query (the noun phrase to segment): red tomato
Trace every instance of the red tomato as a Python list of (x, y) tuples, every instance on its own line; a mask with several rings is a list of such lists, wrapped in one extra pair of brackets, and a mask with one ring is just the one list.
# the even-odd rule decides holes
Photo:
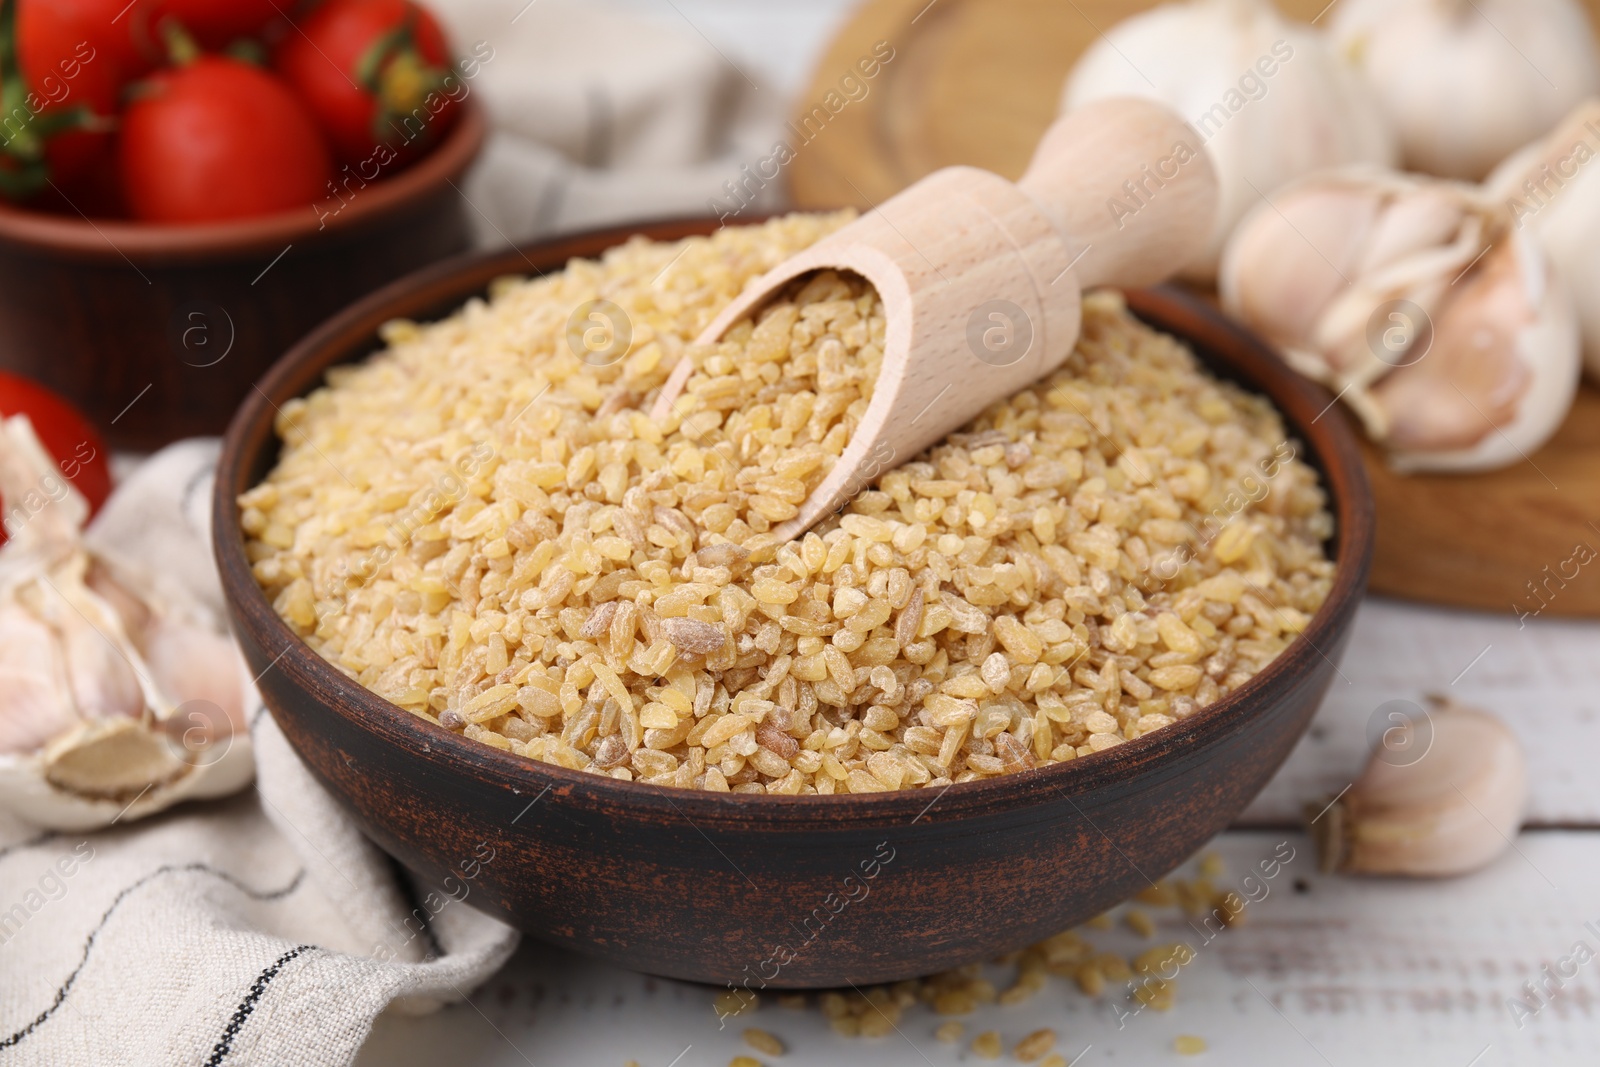
[(275, 67), (306, 101), (332, 139), (339, 161), (356, 165), (372, 159), (378, 166), (415, 157), (440, 138), (454, 121), (462, 82), (451, 66), (449, 47), (437, 22), (426, 10), (410, 0), (328, 0), (303, 20), (297, 33), (287, 34), (275, 57)]
[(51, 185), (70, 185), (109, 160), (111, 130), (121, 88), (136, 54), (125, 15), (125, 0), (20, 0), (11, 8), (15, 18), (15, 55), (0, 56), (0, 65), (21, 76), (17, 104), (0, 125), (0, 147), (14, 181), (7, 182), (9, 192), (20, 199)]
[(218, 50), (237, 40), (255, 35), (276, 18), (291, 14), (298, 5), (297, 0), (141, 0), (141, 21), (154, 31), (151, 35), (155, 41), (160, 42), (159, 28), (163, 19), (173, 18), (203, 46)]
[(86, 43), (98, 55), (86, 64), (98, 64), (102, 56), (108, 59), (119, 75), (135, 76), (147, 68), (141, 52), (137, 11), (127, 0), (14, 0), (17, 8), (19, 49), (25, 67), (30, 53), (51, 63), (72, 54), (80, 43)]
[(161, 71), (151, 77), (124, 113), (118, 163), (127, 200), (135, 218), (153, 222), (192, 223), (242, 218), (313, 205), (325, 198), (332, 171), (327, 146), (304, 104), (278, 78), (247, 63), (208, 55), (186, 66)]
[[(27, 378), (0, 371), (0, 416), (27, 415), (41, 443), (57, 462), (61, 474), (86, 498), (92, 514), (98, 511), (110, 494), (109, 454), (98, 433), (85, 417), (63, 399)], [(4, 529), (0, 526), (0, 544), (6, 540)]]

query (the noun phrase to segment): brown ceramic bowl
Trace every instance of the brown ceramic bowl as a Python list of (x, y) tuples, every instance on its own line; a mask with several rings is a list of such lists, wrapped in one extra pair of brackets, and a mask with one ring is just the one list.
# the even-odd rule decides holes
[(325, 663), (286, 628), (251, 578), (233, 500), (265, 474), (277, 455), (272, 408), (319, 385), (327, 368), (369, 354), (386, 319), (441, 316), (503, 275), (558, 268), (573, 256), (593, 256), (635, 231), (660, 240), (711, 231), (713, 223), (694, 220), (595, 234), (439, 265), (373, 295), (316, 331), (274, 367), (232, 422), (221, 461), (214, 504), (216, 554), (235, 625), (268, 707), (304, 761), (377, 843), (415, 871), (470, 887), (469, 902), (541, 938), (650, 973), (708, 982), (797, 987), (865, 984), (931, 973), (1026, 945), (1098, 913), (1168, 872), (1231, 822), (1276, 771), (1308, 724), (1333, 676), (1364, 586), (1372, 551), (1374, 513), (1355, 438), (1325, 393), (1289, 372), (1268, 350), (1195, 299), (1166, 289), (1130, 294), (1130, 304), (1146, 320), (1191, 342), (1216, 371), (1271, 397), (1325, 478), (1337, 511), (1337, 582), (1304, 635), (1249, 684), (1186, 721), (1097, 755), (1008, 777), (935, 791), (796, 798), (704, 793), (626, 783), (537, 763), (466, 740), (387, 703)]
[(466, 250), (471, 236), (457, 184), (485, 141), (486, 118), (475, 100), (468, 98), (457, 121), (436, 149), (408, 169), (364, 186), (351, 177), (341, 199), (254, 219), (186, 226), (154, 225), (27, 210), (0, 201), (0, 367), (40, 381), (78, 403), (114, 447), (146, 451), (182, 437), (219, 433), (262, 372), (314, 327), (362, 296), (421, 267)]

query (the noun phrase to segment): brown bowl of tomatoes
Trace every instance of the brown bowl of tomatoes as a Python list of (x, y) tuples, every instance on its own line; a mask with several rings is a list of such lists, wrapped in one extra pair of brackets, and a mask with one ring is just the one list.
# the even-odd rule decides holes
[(13, 109), (0, 117), (0, 367), (40, 381), (78, 404), (115, 447), (146, 450), (184, 436), (218, 433), (264, 369), (311, 328), (367, 292), (469, 245), (470, 232), (459, 180), (483, 147), (487, 124), (471, 83), (492, 52), (481, 46), (459, 62), (432, 14), (411, 0), (0, 0), (0, 100)]

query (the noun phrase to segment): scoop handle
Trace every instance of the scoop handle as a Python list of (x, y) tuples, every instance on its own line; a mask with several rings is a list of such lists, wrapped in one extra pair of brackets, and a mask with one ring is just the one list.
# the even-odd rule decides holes
[(1219, 202), (1219, 186), (1212, 162), (1198, 133), (1175, 113), (1152, 101), (1130, 97), (1099, 100), (1059, 118), (1044, 135), (1027, 170), (1017, 185), (1051, 218), (1076, 261), (1075, 272), (1081, 287), (1137, 288), (1161, 282), (1204, 251), (1212, 235)]

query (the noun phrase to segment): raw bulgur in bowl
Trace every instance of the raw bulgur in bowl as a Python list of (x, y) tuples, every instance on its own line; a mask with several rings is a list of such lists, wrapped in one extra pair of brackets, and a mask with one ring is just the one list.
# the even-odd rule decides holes
[[(320, 782), (380, 847), (432, 882), (474, 872), (469, 903), (544, 939), (651, 973), (752, 989), (861, 986), (932, 974), (1041, 943), (1150, 887), (1234, 819), (1288, 756), (1335, 675), (1370, 566), (1374, 515), (1355, 436), (1330, 398), (1213, 310), (1171, 289), (1127, 293), (1128, 319), (1114, 297), (1091, 300), (1085, 342), (1061, 379), (1024, 392), (933, 452), (891, 472), (842, 515), (792, 547), (762, 544), (760, 527), (813, 471), (748, 475), (767, 443), (828, 444), (854, 401), (815, 421), (760, 409), (707, 352), (690, 403), (656, 441), (633, 416), (714, 307), (783, 254), (736, 230), (720, 234), (711, 219), (650, 224), (465, 257), (397, 282), (329, 321), (278, 362), (242, 406), (225, 439), (212, 506), (217, 562), (236, 632), (276, 726)], [(789, 352), (819, 356), (760, 362), (757, 373), (844, 390), (825, 329), (795, 332), (814, 308), (788, 326)], [(871, 344), (873, 303), (860, 292), (832, 301), (847, 351)], [(1149, 425), (1142, 402), (1211, 435), (1184, 457)], [(777, 784), (822, 785), (807, 763), (830, 756), (834, 796), (751, 795)], [(710, 718), (741, 727), (721, 741), (649, 745)], [(1238, 487), (1193, 505), (1201, 466), (1237, 473)], [(535, 301), (543, 285), (568, 306), (517, 319), (493, 299)], [(1162, 503), (1162, 489), (1179, 501), (1177, 518), (1128, 526), (1126, 509)], [(1217, 688), (1163, 689), (1154, 671), (1194, 667)], [(590, 330), (626, 306), (631, 354)], [(1202, 642), (1200, 656), (1166, 646), (1169, 612)], [(526, 496), (493, 550), (497, 492)], [(798, 243), (832, 222), (798, 219), (764, 232)], [(623, 710), (604, 669), (625, 689), (636, 718), (613, 767)], [(673, 651), (665, 676), (646, 677), (643, 658), (663, 638)], [(660, 455), (658, 485), (632, 485), (634, 457)], [(577, 493), (564, 486), (574, 461), (592, 446), (594, 470)], [(609, 493), (619, 440), (632, 449), (618, 502)], [(675, 472), (666, 454), (693, 445), (703, 466)], [(492, 342), (469, 354), (464, 329), (482, 324)], [(537, 574), (520, 571), (546, 541), (556, 545)], [(504, 612), (500, 647), (478, 608)], [(944, 766), (938, 757), (964, 718), (967, 733)], [(409, 405), (405, 380), (432, 383)], [(1164, 542), (1190, 521), (1193, 541)], [(554, 691), (529, 681), (562, 671)], [(471, 593), (474, 612), (444, 613)]]
[[(490, 296), (435, 324), (389, 323), (384, 352), (330, 372), (325, 386), (280, 408), (278, 464), (238, 501), (254, 575), (278, 612), (321, 656), (384, 699), (475, 741), (566, 768), (679, 788), (799, 795), (942, 787), (1088, 756), (1183, 720), (1245, 683), (1299, 635), (1327, 596), (1335, 567), (1324, 554), (1334, 524), (1316, 474), (1268, 401), (1212, 377), (1182, 344), (1136, 321), (1114, 293), (1089, 298), (1079, 347), (1060, 370), (876, 481), (837, 515), (790, 544), (770, 536), (829, 470), (865, 409), (883, 352), (883, 305), (862, 279), (825, 272), (802, 280), (713, 348), (688, 343), (744, 284), (844, 221), (840, 216), (793, 216), (674, 243), (631, 242), (552, 275), (499, 282)], [(645, 415), (674, 363), (687, 357), (698, 368), (674, 414), (662, 423)], [(604, 345), (574, 344), (574, 308), (608, 307)]]

